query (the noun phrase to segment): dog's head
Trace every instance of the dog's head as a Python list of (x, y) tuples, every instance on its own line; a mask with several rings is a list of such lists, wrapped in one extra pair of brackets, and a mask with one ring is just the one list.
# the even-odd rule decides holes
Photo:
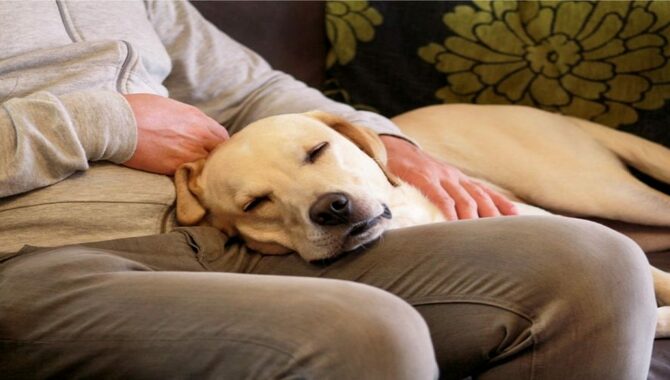
[(240, 236), (250, 248), (266, 254), (278, 254), (295, 251), (308, 261), (333, 257), (340, 253), (355, 249), (378, 238), (388, 225), (391, 215), (387, 205), (393, 187), (398, 180), (385, 170), (386, 153), (380, 139), (373, 132), (355, 126), (335, 116), (320, 112), (269, 117), (252, 124), (213, 151), (207, 159), (182, 165), (174, 176), (177, 189), (177, 219), (183, 225), (208, 224), (218, 228), (230, 236)]

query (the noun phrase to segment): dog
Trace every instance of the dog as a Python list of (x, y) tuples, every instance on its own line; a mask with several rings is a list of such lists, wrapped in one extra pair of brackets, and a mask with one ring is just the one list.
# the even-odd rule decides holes
[[(216, 148), (207, 158), (181, 165), (175, 173), (177, 197), (176, 218), (181, 225), (211, 225), (229, 236), (239, 236), (250, 249), (266, 254), (282, 254), (296, 252), (307, 261), (329, 259), (364, 246), (376, 240), (388, 229), (445, 221), (444, 215), (419, 190), (402, 181), (387, 170), (384, 145), (376, 134), (333, 115), (316, 111), (303, 114), (278, 115), (254, 122)], [(492, 106), (471, 116), (473, 105), (428, 107), (392, 119), (411, 138), (425, 149), (507, 195), (514, 201), (521, 214), (548, 214), (552, 212), (608, 219), (660, 228), (670, 226), (670, 202), (667, 197), (643, 185), (628, 173), (621, 159), (660, 179), (667, 179), (653, 168), (659, 161), (648, 162), (640, 155), (652, 149), (667, 155), (663, 148), (641, 139), (591, 123), (528, 108)], [(655, 288), (660, 305), (670, 305), (670, 275), (652, 267)], [(657, 336), (670, 336), (670, 308), (660, 308)], [(479, 124), (487, 124), (492, 138), (480, 136)], [(448, 133), (433, 125), (459, 125)], [(654, 240), (655, 248), (663, 247), (663, 238)], [(564, 142), (568, 142), (566, 150), (556, 149)], [(543, 162), (532, 162), (538, 156)]]
[(560, 115), (524, 106), (457, 104), (424, 107), (398, 116), (392, 119), (403, 131), (426, 151), (501, 192), (511, 199), (540, 207), (557, 214), (593, 219), (631, 237), (647, 252), (670, 250), (670, 197), (646, 185), (633, 176), (626, 166), (631, 166), (665, 183), (670, 183), (670, 150), (656, 143), (585, 120)]

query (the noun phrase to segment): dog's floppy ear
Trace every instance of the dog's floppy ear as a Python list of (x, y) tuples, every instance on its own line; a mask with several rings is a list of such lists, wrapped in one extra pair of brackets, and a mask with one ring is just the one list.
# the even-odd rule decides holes
[(387, 153), (383, 143), (376, 133), (366, 128), (359, 127), (338, 116), (320, 111), (311, 111), (304, 114), (324, 123), (353, 142), (377, 163), (389, 181), (394, 186), (400, 185), (400, 180), (388, 170), (386, 165), (387, 161)]
[(176, 213), (177, 219), (180, 224), (189, 226), (198, 224), (204, 218), (206, 211), (199, 199), (202, 194), (202, 190), (197, 183), (197, 179), (204, 167), (205, 159), (183, 164), (177, 168), (174, 178), (177, 196), (177, 204)]

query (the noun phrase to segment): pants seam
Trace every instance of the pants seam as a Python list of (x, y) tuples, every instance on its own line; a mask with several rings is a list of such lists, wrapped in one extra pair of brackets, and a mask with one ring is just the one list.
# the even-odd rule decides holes
[(466, 304), (479, 304), (499, 308), (515, 314), (529, 322), (531, 326), (531, 339), (532, 343), (531, 347), (530, 370), (530, 380), (535, 379), (536, 375), (535, 373), (537, 358), (537, 343), (540, 332), (532, 328), (537, 325), (534, 320), (527, 311), (520, 310), (508, 304), (503, 303), (498, 300), (495, 300), (485, 297), (460, 294), (446, 296), (429, 296), (416, 298), (407, 300), (413, 307), (434, 305), (439, 304), (453, 304), (457, 303)]
[(198, 242), (196, 237), (191, 234), (188, 230), (184, 229), (175, 229), (174, 232), (178, 232), (184, 236), (184, 239), (188, 246), (192, 249), (194, 257), (200, 266), (207, 271), (212, 271), (206, 263), (203, 253), (203, 248)]
[(415, 298), (410, 298), (406, 300), (409, 303), (414, 306), (418, 306), (445, 303), (462, 303), (481, 304), (500, 308), (511, 312), (518, 315), (523, 318), (528, 320), (532, 324), (536, 323), (528, 310), (523, 310), (514, 306), (510, 303), (506, 303), (487, 297), (468, 295), (470, 294), (454, 294), (456, 295), (442, 296), (430, 296)]

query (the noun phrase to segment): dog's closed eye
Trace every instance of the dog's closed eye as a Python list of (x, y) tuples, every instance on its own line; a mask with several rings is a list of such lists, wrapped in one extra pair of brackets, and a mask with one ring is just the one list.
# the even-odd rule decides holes
[(255, 209), (259, 206), (266, 202), (270, 202), (270, 198), (267, 194), (263, 196), (255, 197), (253, 198), (248, 202), (242, 208), (244, 212), (249, 212)]
[(321, 142), (312, 148), (308, 151), (305, 160), (306, 163), (314, 163), (325, 151), (329, 144), (328, 142)]

